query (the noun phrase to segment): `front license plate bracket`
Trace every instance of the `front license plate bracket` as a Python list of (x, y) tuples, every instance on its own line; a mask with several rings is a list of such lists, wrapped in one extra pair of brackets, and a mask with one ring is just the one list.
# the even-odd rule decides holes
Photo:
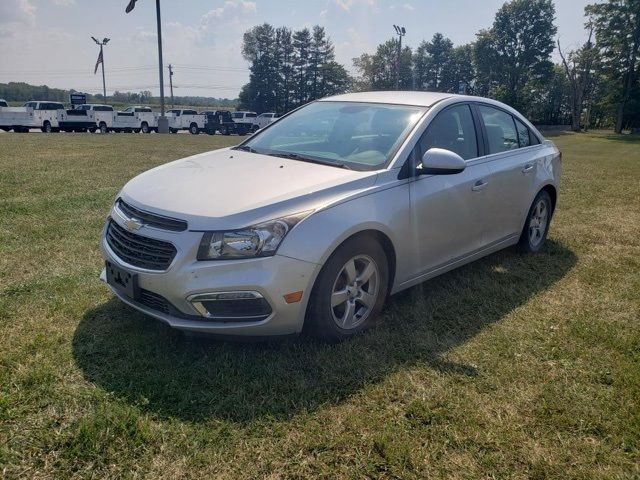
[(109, 261), (105, 261), (107, 283), (117, 289), (126, 296), (134, 300), (136, 300), (139, 296), (139, 291), (137, 274), (129, 272)]

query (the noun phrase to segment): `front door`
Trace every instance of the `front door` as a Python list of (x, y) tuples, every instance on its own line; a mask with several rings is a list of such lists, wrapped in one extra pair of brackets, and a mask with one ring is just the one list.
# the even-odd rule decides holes
[(487, 208), (487, 191), (492, 187), (488, 182), (489, 170), (486, 164), (477, 159), (479, 152), (476, 131), (470, 108), (467, 104), (458, 104), (442, 111), (431, 123), (418, 144), (414, 155), (420, 158), (430, 148), (436, 147), (450, 150), (458, 154), (467, 162), (467, 166), (463, 172), (450, 175), (428, 175), (416, 177), (410, 184), (411, 210), (411, 229), (417, 255), (414, 276), (418, 276), (435, 270), (480, 249), (483, 245), (484, 226), (489, 216)]

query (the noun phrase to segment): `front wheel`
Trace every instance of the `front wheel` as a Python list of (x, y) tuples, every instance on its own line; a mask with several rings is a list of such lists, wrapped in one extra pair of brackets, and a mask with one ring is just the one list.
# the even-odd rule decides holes
[(189, 128), (189, 132), (194, 135), (196, 135), (199, 133), (199, 129), (197, 125), (198, 124), (192, 123)]
[(551, 198), (548, 192), (543, 190), (535, 198), (529, 210), (528, 214), (518, 245), (521, 251), (532, 253), (539, 251), (544, 245), (548, 231), (553, 210)]
[(143, 122), (141, 125), (141, 129), (142, 133), (146, 133), (144, 134), (150, 133), (150, 129), (148, 124), (147, 122)]
[(101, 134), (104, 134), (108, 133), (108, 129), (106, 123), (102, 122), (101, 122), (99, 126), (99, 129)]
[(387, 257), (381, 245), (372, 237), (359, 236), (347, 241), (336, 250), (325, 264), (314, 285), (310, 300), (305, 327), (312, 335), (330, 341), (338, 341), (352, 336), (372, 326), (381, 310), (388, 292), (389, 271)]

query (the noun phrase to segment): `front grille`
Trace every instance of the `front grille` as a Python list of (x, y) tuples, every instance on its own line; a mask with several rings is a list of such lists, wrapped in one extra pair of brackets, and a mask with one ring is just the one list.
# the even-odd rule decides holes
[(118, 199), (116, 203), (117, 208), (129, 218), (135, 218), (141, 221), (148, 226), (160, 229), (174, 231), (185, 231), (187, 228), (187, 222), (182, 220), (163, 216), (138, 209), (132, 206), (120, 199)]
[(150, 291), (142, 289), (140, 289), (140, 295), (138, 299), (139, 303), (153, 310), (161, 312), (167, 314), (171, 314), (171, 307), (169, 303), (165, 298), (160, 295)]
[(109, 219), (106, 233), (106, 240), (108, 245), (119, 258), (130, 265), (151, 270), (166, 270), (171, 263), (177, 252), (175, 247), (170, 243), (163, 241), (142, 236), (126, 230), (114, 221)]

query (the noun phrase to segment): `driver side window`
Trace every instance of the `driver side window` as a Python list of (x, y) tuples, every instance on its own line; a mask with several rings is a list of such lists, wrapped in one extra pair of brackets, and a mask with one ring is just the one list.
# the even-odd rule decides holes
[(476, 133), (472, 114), (469, 105), (457, 105), (440, 112), (430, 124), (427, 130), (423, 135), (419, 142), (419, 152), (421, 156), (430, 148), (442, 148), (456, 153), (465, 160), (476, 158), (478, 155), (478, 149)]

